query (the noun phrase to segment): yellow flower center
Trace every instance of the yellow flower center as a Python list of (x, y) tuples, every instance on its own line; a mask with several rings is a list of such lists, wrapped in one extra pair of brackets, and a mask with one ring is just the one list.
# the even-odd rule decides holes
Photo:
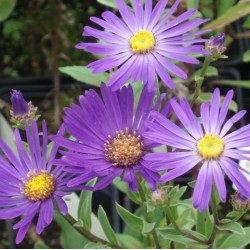
[(217, 137), (214, 135), (205, 134), (205, 135), (197, 144), (198, 150), (202, 157), (207, 160), (208, 159), (218, 159), (223, 151), (224, 144), (222, 139)]
[(130, 133), (129, 134), (128, 129), (124, 130), (126, 131), (117, 131), (117, 136), (114, 138), (110, 140), (105, 143), (105, 155), (108, 160), (115, 166), (123, 167), (127, 168), (137, 164), (143, 155), (144, 151), (144, 145), (142, 141), (141, 140), (140, 136), (137, 136), (136, 132)]
[(55, 186), (55, 181), (52, 174), (48, 174), (46, 171), (42, 171), (42, 172), (38, 174), (37, 172), (29, 172), (28, 174), (29, 180), (24, 183), (24, 187), (22, 192), (29, 200), (33, 201), (44, 200), (50, 197), (53, 192), (54, 192)]
[(152, 33), (152, 32), (147, 31), (145, 30), (141, 30), (131, 37), (130, 42), (131, 47), (134, 53), (144, 54), (147, 53), (151, 52), (154, 49), (155, 45), (155, 39)]

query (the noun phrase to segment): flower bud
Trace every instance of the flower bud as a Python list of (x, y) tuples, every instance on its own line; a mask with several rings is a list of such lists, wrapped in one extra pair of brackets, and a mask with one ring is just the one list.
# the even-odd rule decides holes
[(226, 48), (224, 45), (225, 38), (225, 34), (223, 33), (221, 33), (216, 36), (211, 38), (206, 44), (206, 49), (211, 52), (213, 56), (220, 55), (222, 55)]
[(11, 121), (14, 125), (14, 127), (23, 128), (26, 121), (31, 121), (32, 119), (36, 119), (40, 116), (36, 116), (37, 107), (33, 106), (31, 102), (27, 103), (24, 98), (21, 92), (16, 90), (12, 90), (10, 99), (12, 104), (12, 107), (10, 112), (11, 116)]
[(156, 189), (156, 190), (152, 192), (151, 197), (151, 199), (153, 203), (156, 207), (162, 207), (167, 204), (168, 200), (168, 195), (166, 190), (162, 189)]
[(250, 197), (248, 197), (248, 198), (244, 196), (238, 192), (235, 193), (235, 194), (231, 196), (231, 203), (234, 209), (238, 211), (244, 211), (248, 209), (250, 209)]

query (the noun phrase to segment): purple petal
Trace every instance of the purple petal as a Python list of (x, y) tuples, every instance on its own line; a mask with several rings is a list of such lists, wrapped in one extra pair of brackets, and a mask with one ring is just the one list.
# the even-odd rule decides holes
[(16, 244), (20, 244), (24, 238), (29, 228), (30, 224), (26, 224), (26, 225), (19, 229), (16, 237)]

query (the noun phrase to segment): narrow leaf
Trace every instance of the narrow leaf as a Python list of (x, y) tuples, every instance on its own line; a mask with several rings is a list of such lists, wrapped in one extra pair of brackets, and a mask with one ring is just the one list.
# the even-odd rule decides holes
[[(163, 238), (167, 240), (171, 240), (171, 241), (183, 244), (192, 248), (208, 248), (208, 245), (200, 243), (194, 240), (182, 235), (180, 235), (180, 233), (173, 229), (167, 228), (169, 229), (159, 229), (159, 233), (161, 236)], [(190, 230), (185, 230), (192, 234), (198, 237), (202, 240), (206, 240), (202, 235)]]
[(237, 234), (246, 234), (246, 233), (243, 227), (237, 222), (232, 221), (228, 219), (223, 219), (219, 225), (217, 225), (217, 229), (221, 231), (230, 231)]
[(135, 238), (129, 235), (125, 234), (117, 234), (117, 237), (123, 248), (130, 249), (138, 249), (143, 248), (142, 242)]
[(151, 232), (154, 228), (156, 223), (150, 223), (143, 221), (143, 224), (142, 233), (146, 234)]
[[(81, 193), (80, 198), (78, 210), (78, 219), (82, 221), (83, 223), (83, 227), (88, 230), (92, 229), (91, 228), (91, 222), (92, 204), (92, 191), (84, 190)], [(86, 184), (89, 186), (94, 186), (95, 182), (96, 184), (96, 179), (93, 179)]]
[(240, 2), (223, 13), (225, 14), (223, 14), (213, 21), (204, 26), (203, 29), (211, 29), (213, 30), (220, 29), (233, 22), (245, 16), (250, 14), (250, 3), (249, 1), (241, 0)]
[(116, 6), (115, 0), (97, 0), (98, 3), (99, 1), (99, 3), (108, 7), (110, 7), (116, 9), (117, 9), (117, 4)]
[(250, 62), (250, 50), (249, 50), (245, 52), (243, 56), (243, 62), (248, 63), (246, 62)]
[(143, 231), (143, 219), (137, 216), (136, 216), (121, 206), (117, 203), (116, 204), (116, 209), (119, 215), (126, 224), (135, 230), (141, 232)]
[(190, 9), (194, 9), (192, 8), (197, 9), (198, 9), (199, 5), (199, 0), (188, 0), (187, 3), (187, 8)]
[(104, 232), (109, 241), (114, 244), (118, 245), (118, 243), (114, 232), (110, 224), (106, 214), (102, 206), (99, 206), (98, 213), (98, 218), (100, 222)]
[(222, 85), (226, 85), (236, 87), (250, 88), (250, 80), (241, 80), (243, 81), (235, 80), (217, 80), (215, 81), (214, 82), (214, 83)]
[(213, 223), (210, 216), (208, 208), (204, 213), (199, 213), (201, 212), (197, 211), (196, 230), (199, 234), (200, 233), (208, 238), (211, 234), (213, 229)]
[(0, 0), (0, 22), (1, 22), (8, 18), (11, 13), (13, 10), (15, 6), (16, 2), (16, 0)]
[(84, 83), (92, 85), (96, 87), (99, 87), (101, 83), (102, 82), (106, 82), (108, 78), (108, 74), (107, 73), (97, 74), (93, 74), (91, 69), (86, 68), (88, 67), (80, 66), (68, 66), (64, 67), (60, 67), (59, 70), (59, 71), (70, 76), (76, 80)]
[(221, 245), (217, 245), (216, 247), (222, 249), (229, 249), (227, 248), (234, 249), (241, 249), (245, 248), (249, 243), (250, 245), (250, 236), (249, 238), (250, 232), (250, 227), (247, 227), (243, 230), (247, 233), (245, 234), (240, 234), (242, 235), (236, 234), (232, 234), (227, 238), (224, 241), (223, 240)]
[(90, 242), (88, 243), (84, 246), (84, 249), (110, 249), (110, 247), (101, 243)]

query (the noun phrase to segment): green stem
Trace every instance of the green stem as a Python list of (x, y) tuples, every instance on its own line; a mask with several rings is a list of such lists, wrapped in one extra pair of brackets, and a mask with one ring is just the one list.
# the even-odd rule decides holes
[(205, 74), (208, 66), (209, 66), (212, 61), (212, 57), (210, 56), (206, 56), (203, 64), (201, 69), (201, 73), (200, 73), (198, 81), (196, 82), (196, 86), (192, 101), (191, 100), (191, 105), (193, 106), (198, 97), (199, 97), (201, 88), (204, 81)]
[(193, 235), (186, 231), (181, 229), (178, 225), (175, 220), (171, 214), (170, 208), (168, 207), (167, 206), (165, 210), (166, 214), (167, 218), (168, 218), (172, 225), (175, 229), (177, 231), (182, 235), (194, 240), (198, 242), (203, 244), (207, 244), (207, 241), (202, 240)]
[(112, 248), (117, 249), (121, 249), (121, 247), (120, 246), (109, 242), (92, 234), (91, 232), (82, 227), (76, 227), (73, 225), (77, 222), (76, 221), (70, 214), (68, 214), (65, 216), (64, 217), (74, 228), (76, 230), (82, 235), (89, 240), (96, 243), (101, 243), (106, 245)]
[[(141, 181), (139, 175), (137, 178), (139, 193), (142, 203), (141, 205), (142, 205), (144, 213), (144, 215), (146, 222), (151, 223), (153, 222), (151, 216), (146, 210), (144, 206), (144, 203), (147, 201), (146, 196), (143, 189), (141, 185)], [(154, 240), (155, 245), (157, 249), (161, 249), (161, 248), (158, 237), (157, 233), (155, 229), (155, 227), (151, 232), (152, 235)]]
[(213, 243), (215, 239), (217, 232), (217, 226), (219, 223), (220, 222), (219, 219), (216, 203), (216, 201), (215, 194), (216, 190), (214, 186), (212, 189), (211, 207), (211, 208), (214, 220), (214, 224), (212, 233), (208, 241), (210, 245), (210, 249), (211, 248), (213, 247)]

